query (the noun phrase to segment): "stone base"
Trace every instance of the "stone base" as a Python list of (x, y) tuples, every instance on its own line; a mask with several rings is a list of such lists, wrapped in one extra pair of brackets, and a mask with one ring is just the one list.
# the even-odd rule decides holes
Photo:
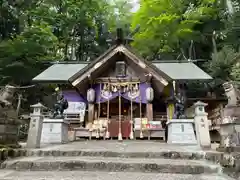
[(167, 122), (168, 126), (168, 139), (167, 143), (172, 144), (182, 144), (197, 145), (197, 140), (195, 135), (193, 126), (194, 120), (192, 119), (172, 119)]
[(234, 152), (240, 152), (240, 146), (235, 146), (237, 147), (218, 147), (216, 150), (220, 152), (225, 152), (229, 153)]
[(69, 142), (68, 137), (68, 128), (69, 122), (64, 120), (65, 119), (44, 119), (43, 124), (41, 139), (41, 143), (44, 144), (50, 144), (61, 143), (65, 143)]
[(224, 117), (240, 117), (240, 106), (238, 105), (228, 105), (224, 107), (223, 114)]
[(237, 123), (233, 122), (234, 123), (228, 122), (230, 123), (225, 123), (220, 125), (221, 142), (220, 143), (222, 148), (231, 147), (233, 147), (240, 146), (239, 138), (240, 136), (240, 124), (238, 121)]

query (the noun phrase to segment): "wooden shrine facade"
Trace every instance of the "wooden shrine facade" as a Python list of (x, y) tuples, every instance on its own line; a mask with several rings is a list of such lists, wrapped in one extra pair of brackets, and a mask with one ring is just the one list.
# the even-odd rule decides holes
[[(129, 47), (122, 44), (119, 44), (112, 47), (95, 60), (89, 63), (64, 63), (54, 64), (32, 80), (36, 82), (43, 83), (69, 84), (76, 89), (74, 97), (67, 100), (77, 100), (86, 103), (86, 108), (85, 118), (80, 121), (84, 121), (83, 131), (88, 131), (94, 132), (96, 137), (102, 136), (106, 138), (111, 137), (118, 137), (118, 139), (126, 138), (143, 137), (146, 129), (148, 133), (152, 130), (153, 137), (164, 136), (164, 121), (173, 117), (174, 110), (174, 106), (166, 101), (174, 92), (178, 87), (179, 82), (187, 80), (208, 80), (212, 78), (193, 63), (189, 62), (182, 63), (174, 62), (165, 63), (161, 62), (148, 63)], [(87, 132), (84, 134), (90, 134)]]

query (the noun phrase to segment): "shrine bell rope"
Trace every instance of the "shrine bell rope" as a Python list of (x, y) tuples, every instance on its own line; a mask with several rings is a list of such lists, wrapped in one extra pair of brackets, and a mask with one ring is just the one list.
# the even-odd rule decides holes
[[(131, 126), (131, 133), (130, 131), (131, 135), (130, 133), (130, 139), (133, 139), (133, 98), (131, 98), (130, 104), (131, 102), (130, 107), (131, 108), (130, 111), (132, 112), (130, 112)], [(132, 95), (132, 84), (130, 88), (130, 89)]]
[(141, 91), (139, 86), (139, 97), (140, 103), (139, 101), (140, 111), (140, 122), (141, 120), (140, 129), (140, 138), (143, 138), (142, 125), (142, 104)]
[[(107, 107), (107, 121), (106, 134), (106, 138), (109, 138), (109, 116), (110, 102), (109, 98), (108, 96)], [(108, 83), (108, 94), (110, 91), (110, 83)]]
[(120, 93), (121, 89), (121, 87), (120, 85), (118, 91), (119, 89), (118, 93), (119, 91), (119, 129), (118, 140), (120, 140), (121, 142), (122, 138), (122, 134), (121, 129), (122, 131), (121, 126), (121, 93), (120, 95), (121, 91)]
[[(98, 123), (100, 119), (101, 105), (101, 101), (100, 103), (101, 97), (100, 99), (101, 95), (99, 98), (98, 107)], [(99, 133), (100, 130), (101, 129), (97, 130), (97, 138), (99, 138), (99, 135), (100, 131)], [(100, 88), (99, 86), (100, 89), (100, 93), (102, 91), (101, 86), (103, 84), (100, 84)]]

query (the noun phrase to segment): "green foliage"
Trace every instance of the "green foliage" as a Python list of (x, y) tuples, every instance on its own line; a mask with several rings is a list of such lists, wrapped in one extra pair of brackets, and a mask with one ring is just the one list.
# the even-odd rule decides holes
[(58, 40), (53, 34), (50, 27), (45, 24), (40, 24), (38, 25), (33, 25), (25, 29), (21, 34), (16, 36), (15, 38), (4, 41), (0, 44), (0, 62), (1, 72), (0, 70), (1, 78), (1, 84), (4, 84), (8, 82), (11, 82), (15, 84), (29, 83), (29, 82), (41, 69), (37, 63), (43, 60), (54, 60), (57, 56), (57, 50)]
[(140, 33), (136, 34), (135, 39), (133, 46), (137, 48), (145, 56), (150, 56), (150, 59), (154, 59), (154, 55), (157, 54), (166, 52), (167, 53), (175, 54), (175, 58), (180, 52), (188, 47), (191, 40), (194, 40), (200, 43), (202, 39), (202, 35), (199, 27), (197, 30), (197, 26), (202, 25), (206, 22), (210, 20), (216, 20), (218, 12), (215, 6), (215, 1), (197, 1), (193, 4), (192, 1), (184, 0), (175, 1), (173, 0), (141, 0), (141, 7), (138, 12), (134, 15), (132, 23), (132, 27), (135, 27), (139, 23), (141, 27)]
[(41, 62), (45, 61), (60, 60), (91, 60), (95, 58), (105, 51), (109, 46), (107, 39), (111, 38), (110, 32), (116, 29), (117, 24), (116, 19), (122, 22), (121, 26), (128, 26), (130, 22), (129, 2), (122, 0), (115, 1), (111, 3), (107, 0), (76, 1), (74, 0), (47, 0), (17, 1), (15, 2), (3, 0), (0, 7), (1, 12), (0, 21), (0, 50), (0, 84), (5, 84), (9, 82), (17, 84), (22, 84), (29, 83), (32, 77), (39, 73), (42, 68)]
[(235, 65), (236, 64), (239, 57), (240, 57), (240, 53), (236, 52), (232, 47), (226, 46), (224, 47), (223, 47), (221, 51), (212, 54), (212, 60), (208, 63), (206, 65), (209, 72), (214, 78), (224, 80), (232, 80), (232, 69)]

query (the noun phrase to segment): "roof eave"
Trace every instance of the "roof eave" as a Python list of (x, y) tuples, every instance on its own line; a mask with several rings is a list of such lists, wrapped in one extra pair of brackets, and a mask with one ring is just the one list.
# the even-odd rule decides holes
[(67, 80), (49, 80), (51, 79), (48, 80), (44, 79), (46, 80), (40, 79), (32, 79), (32, 82), (35, 83), (54, 83), (52, 84), (59, 83), (69, 83), (69, 81)]
[(100, 61), (105, 57), (114, 49), (118, 46), (115, 45), (110, 48), (104, 53), (97, 58), (82, 69), (71, 77), (69, 78), (69, 82), (73, 83), (75, 80), (79, 78), (79, 76), (80, 76), (91, 68), (95, 66), (94, 65)]

